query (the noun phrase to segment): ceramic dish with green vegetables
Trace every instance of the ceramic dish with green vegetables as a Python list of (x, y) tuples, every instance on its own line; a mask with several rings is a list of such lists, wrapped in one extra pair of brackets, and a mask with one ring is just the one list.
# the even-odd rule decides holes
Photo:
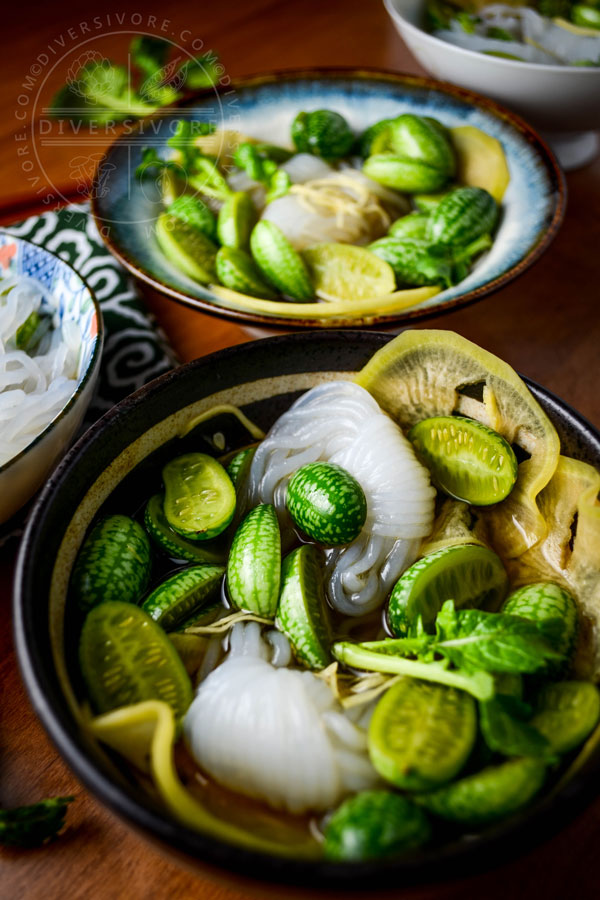
[(435, 313), (477, 299), (513, 279), (542, 252), (560, 224), (563, 210), (563, 179), (543, 146), (524, 124), (478, 96), (413, 78), (379, 73), (331, 72), (248, 79), (236, 86), (235, 118), (222, 98), (217, 115), (207, 99), (181, 108), (182, 112), (156, 119), (115, 142), (99, 172), (94, 193), (94, 213), (109, 248), (139, 277), (173, 298), (213, 312), (276, 326), (323, 327), (394, 322)]
[(278, 337), (225, 351), (170, 373), (122, 403), (91, 430), (49, 482), (32, 518), (20, 553), (16, 594), (17, 642), (25, 679), (46, 727), (82, 780), (121, 815), (188, 858), (266, 880), (344, 889), (382, 887), (448, 877), (505, 859), (558, 829), (595, 794), (599, 769), (598, 623), (600, 438), (593, 428), (546, 391), (525, 383), (508, 365), (452, 332), (410, 330), (393, 340), (358, 332)]

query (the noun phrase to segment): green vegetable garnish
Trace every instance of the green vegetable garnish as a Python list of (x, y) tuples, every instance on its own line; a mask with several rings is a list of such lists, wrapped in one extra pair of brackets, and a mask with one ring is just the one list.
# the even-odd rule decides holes
[(46, 799), (31, 805), (8, 809), (0, 809), (0, 844), (11, 847), (30, 848), (37, 847), (56, 838), (64, 824), (68, 806), (75, 798), (71, 796)]
[(335, 111), (329, 110), (318, 110), (311, 112), (302, 112), (298, 113), (292, 124), (291, 135), (298, 152), (311, 153), (327, 160), (334, 160), (345, 156), (349, 154), (354, 142), (354, 136), (345, 118)]

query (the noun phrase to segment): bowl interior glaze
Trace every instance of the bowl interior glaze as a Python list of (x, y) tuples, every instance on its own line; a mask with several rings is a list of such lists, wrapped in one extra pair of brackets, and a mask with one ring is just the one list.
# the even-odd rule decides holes
[[(300, 392), (324, 380), (344, 378), (359, 370), (389, 338), (383, 334), (345, 331), (275, 337), (222, 351), (184, 366), (160, 378), (116, 406), (87, 432), (50, 478), (30, 518), (18, 560), (15, 595), (15, 624), (17, 648), (23, 676), (37, 714), (66, 761), (86, 786), (119, 816), (191, 863), (261, 880), (322, 888), (374, 890), (417, 882), (428, 882), (495, 866), (557, 831), (592, 798), (600, 784), (600, 759), (598, 754), (558, 793), (546, 795), (517, 817), (483, 832), (476, 840), (460, 840), (390, 863), (335, 864), (281, 859), (235, 847), (185, 827), (172, 818), (138, 786), (125, 768), (91, 741), (80, 727), (76, 698), (82, 691), (75, 665), (79, 615), (67, 598), (67, 585), (73, 562), (87, 527), (98, 511), (115, 512), (125, 496), (133, 511), (148, 494), (148, 481), (178, 440), (177, 453), (188, 448), (186, 442), (210, 448), (214, 429), (224, 432), (229, 443), (240, 446), (245, 436), (239, 426), (223, 427), (220, 419), (181, 440), (178, 436), (191, 418), (219, 403), (235, 403), (262, 428), (267, 428)], [(531, 383), (530, 388), (555, 423), (566, 453), (600, 466), (600, 435), (562, 401)]]

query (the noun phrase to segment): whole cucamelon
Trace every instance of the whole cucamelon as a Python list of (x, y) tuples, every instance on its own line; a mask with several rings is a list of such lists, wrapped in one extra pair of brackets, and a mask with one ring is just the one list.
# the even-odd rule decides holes
[(331, 463), (314, 462), (307, 464), (296, 471), (287, 485), (286, 505), (293, 522), (309, 537), (326, 546), (337, 546), (349, 543), (358, 536), (366, 520), (367, 506), (365, 495), (360, 485), (352, 475), (340, 466)]
[(538, 730), (548, 741), (552, 749), (557, 753), (567, 753), (583, 742), (597, 725), (600, 717), (600, 694), (597, 687), (590, 682), (574, 681), (563, 681), (544, 685), (537, 696), (535, 712), (530, 724)]
[(150, 543), (144, 530), (135, 520), (123, 515), (112, 515), (97, 522), (85, 540), (77, 558), (71, 578), (70, 589), (81, 609), (88, 610), (102, 602), (115, 600), (136, 603), (145, 591), (149, 578), (151, 566)]
[(510, 594), (504, 604), (502, 611), (535, 622), (542, 636), (547, 640), (551, 647), (563, 656), (564, 663), (551, 666), (551, 672), (558, 675), (569, 663), (575, 650), (578, 632), (578, 613), (575, 601), (568, 591), (555, 583), (548, 582), (525, 585)]
[(497, 223), (498, 215), (498, 205), (492, 196), (484, 189), (476, 187), (460, 187), (445, 196), (431, 214), (427, 230), (427, 238), (432, 244), (452, 247), (463, 246), (471, 243), (481, 236), (491, 232)]
[(261, 616), (272, 618), (276, 613), (279, 595), (281, 571), (281, 544), (279, 526), (274, 507), (270, 504), (261, 504), (249, 512), (240, 525), (234, 537), (227, 566), (227, 587), (230, 600), (235, 607), (249, 611)]
[(394, 271), (398, 284), (420, 286), (439, 284), (448, 288), (453, 282), (453, 267), (451, 258), (443, 253), (436, 253), (432, 251), (427, 241), (414, 237), (398, 237), (396, 234), (380, 239), (369, 245), (368, 249), (389, 264)]
[(264, 277), (284, 294), (299, 302), (307, 302), (313, 298), (314, 292), (308, 269), (301, 256), (293, 247), (280, 229), (273, 223), (267, 220), (260, 220), (253, 229), (250, 239), (250, 247), (253, 258)]
[(167, 631), (172, 630), (211, 600), (219, 590), (225, 570), (224, 566), (199, 565), (189, 567), (177, 572), (160, 583), (143, 602), (142, 607), (158, 625)]
[(309, 112), (299, 112), (292, 123), (291, 134), (294, 143), (299, 153), (310, 153), (319, 156), (324, 159), (331, 160), (346, 156), (350, 151), (354, 142), (354, 136), (345, 118), (335, 111), (323, 109)]

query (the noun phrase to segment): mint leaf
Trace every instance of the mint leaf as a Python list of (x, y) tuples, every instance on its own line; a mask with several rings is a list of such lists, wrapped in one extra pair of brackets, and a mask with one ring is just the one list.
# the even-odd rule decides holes
[(243, 142), (236, 149), (233, 156), (233, 162), (239, 168), (244, 170), (252, 180), (264, 184), (267, 189), (266, 200), (269, 202), (286, 194), (291, 184), (291, 180), (287, 172), (278, 168), (277, 162), (268, 155), (272, 148), (268, 145), (255, 145), (249, 142)]
[(146, 35), (139, 35), (132, 40), (130, 47), (130, 51), (134, 65), (147, 77), (153, 76), (158, 71), (164, 67), (167, 61), (170, 49), (170, 44), (163, 39)]

